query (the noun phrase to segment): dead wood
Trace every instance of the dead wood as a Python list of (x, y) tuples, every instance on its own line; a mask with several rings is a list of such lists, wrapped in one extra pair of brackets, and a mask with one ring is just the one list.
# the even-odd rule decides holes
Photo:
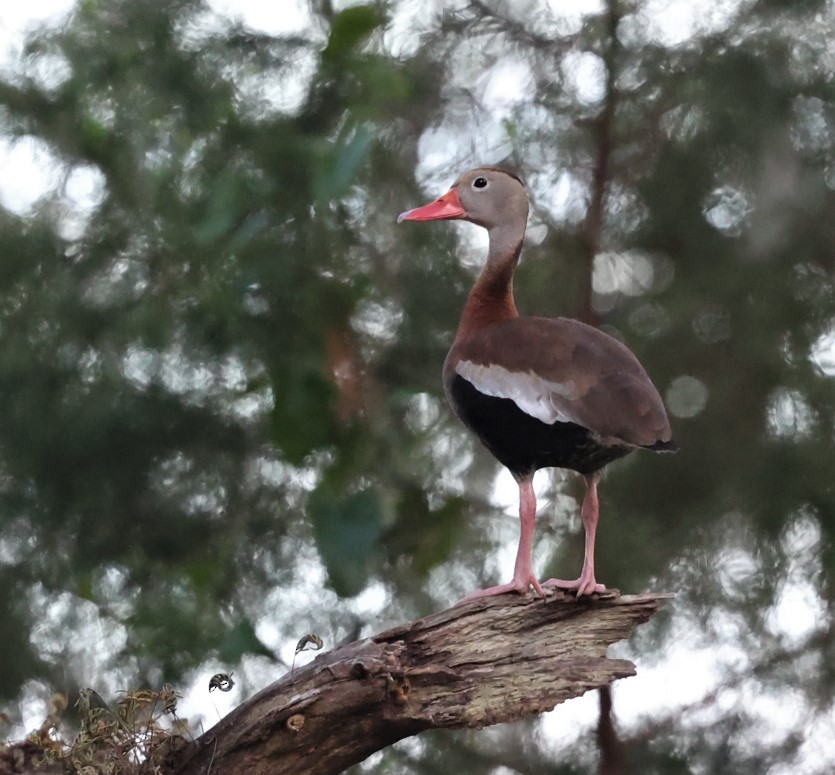
[(431, 728), (475, 728), (517, 720), (545, 711), (566, 700), (636, 673), (631, 661), (606, 657), (608, 645), (628, 637), (636, 626), (648, 620), (668, 595), (620, 596), (614, 592), (579, 602), (559, 592), (544, 601), (510, 595), (474, 601), (340, 647), (317, 657), (310, 665), (280, 679), (244, 703), (199, 738), (171, 770), (179, 775), (283, 775), (333, 775), (400, 739)]

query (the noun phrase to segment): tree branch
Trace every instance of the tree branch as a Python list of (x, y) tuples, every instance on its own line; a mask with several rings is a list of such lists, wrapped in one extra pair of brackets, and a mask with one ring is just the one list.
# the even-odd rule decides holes
[(607, 37), (603, 53), (603, 58), (606, 68), (605, 95), (602, 109), (595, 122), (597, 153), (592, 175), (591, 195), (585, 223), (585, 238), (588, 260), (583, 292), (583, 306), (578, 317), (584, 322), (599, 326), (600, 318), (593, 306), (593, 275), (594, 261), (602, 247), (606, 199), (611, 179), (611, 158), (615, 143), (615, 115), (618, 101), (617, 78), (617, 57), (619, 45), (617, 31), (622, 13), (618, 0), (609, 0), (606, 16)]
[(509, 595), (478, 600), (334, 649), (291, 676), (285, 676), (237, 708), (185, 750), (171, 770), (179, 775), (249, 773), (334, 775), (400, 739), (431, 728), (475, 728), (516, 720), (548, 710), (567, 699), (636, 673), (631, 661), (606, 658), (607, 646), (628, 636), (637, 625), (649, 619), (666, 595), (619, 596), (611, 591), (592, 601), (579, 601), (560, 592), (543, 601)]

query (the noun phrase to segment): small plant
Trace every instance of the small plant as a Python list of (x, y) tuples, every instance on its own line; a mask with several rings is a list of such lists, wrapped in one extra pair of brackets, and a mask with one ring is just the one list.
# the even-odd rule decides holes
[[(56, 694), (50, 699), (48, 716), (38, 729), (28, 735), (23, 742), (0, 747), (0, 773), (29, 771), (35, 768), (44, 773), (65, 773), (81, 775), (162, 775), (165, 762), (187, 745), (191, 735), (186, 722), (178, 717), (176, 711), (177, 702), (181, 695), (168, 683), (158, 691), (142, 690), (126, 693), (111, 706), (92, 688), (81, 689), (77, 703), (81, 728), (72, 743), (62, 739), (63, 715), (69, 705), (66, 694)], [(168, 716), (172, 717), (172, 722), (165, 723)]]

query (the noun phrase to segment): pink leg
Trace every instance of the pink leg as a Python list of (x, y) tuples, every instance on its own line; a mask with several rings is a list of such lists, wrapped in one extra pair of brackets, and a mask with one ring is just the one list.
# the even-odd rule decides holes
[(590, 595), (595, 592), (602, 592), (606, 589), (605, 585), (596, 582), (594, 568), (594, 556), (596, 532), (599, 514), (599, 504), (597, 492), (597, 486), (599, 479), (599, 472), (585, 476), (587, 490), (581, 509), (581, 517), (585, 532), (585, 548), (583, 565), (580, 577), (576, 580), (568, 581), (556, 578), (543, 582), (543, 586), (552, 586), (569, 590), (576, 590), (577, 596)]
[(519, 481), (520, 501), (520, 538), (515, 565), (513, 580), (509, 583), (496, 586), (475, 592), (463, 598), (459, 603), (483, 597), (498, 595), (514, 591), (524, 595), (532, 587), (540, 597), (546, 596), (532, 570), (532, 546), (536, 515), (536, 498), (532, 483), (533, 475)]

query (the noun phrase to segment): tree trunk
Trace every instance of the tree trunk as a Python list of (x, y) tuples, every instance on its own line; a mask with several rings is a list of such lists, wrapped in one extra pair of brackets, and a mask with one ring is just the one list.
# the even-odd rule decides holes
[(567, 699), (636, 673), (632, 662), (606, 658), (607, 646), (630, 635), (633, 629), (650, 618), (666, 595), (621, 596), (613, 592), (579, 602), (559, 591), (545, 601), (510, 595), (473, 601), (324, 653), (292, 677), (288, 674), (244, 703), (178, 755), (178, 761), (163, 771), (186, 775), (277, 775), (336, 774), (398, 740), (431, 728), (476, 728), (516, 720), (548, 710)]

